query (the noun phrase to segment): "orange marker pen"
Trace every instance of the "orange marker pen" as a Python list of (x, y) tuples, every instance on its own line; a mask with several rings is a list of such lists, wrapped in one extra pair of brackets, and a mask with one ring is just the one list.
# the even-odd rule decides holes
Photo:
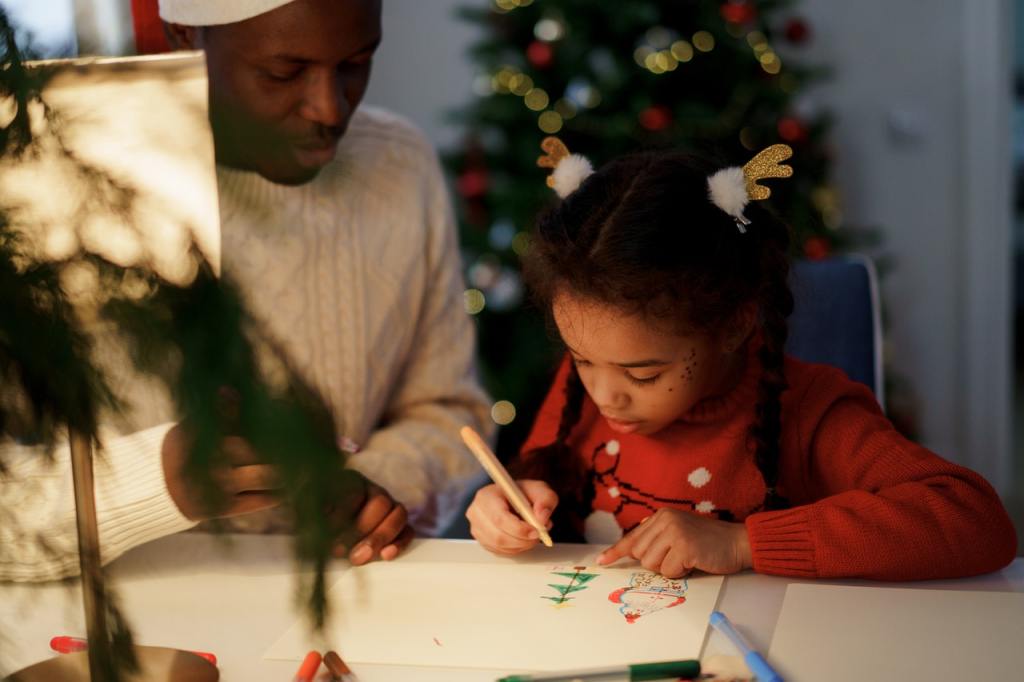
[(322, 659), (321, 654), (316, 651), (310, 651), (303, 660), (294, 678), (294, 682), (312, 682), (314, 676), (320, 667)]

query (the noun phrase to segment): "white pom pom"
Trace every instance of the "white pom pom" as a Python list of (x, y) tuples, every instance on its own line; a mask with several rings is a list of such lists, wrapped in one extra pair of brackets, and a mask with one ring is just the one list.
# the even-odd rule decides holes
[(708, 178), (709, 197), (712, 202), (726, 213), (741, 222), (745, 221), (743, 213), (744, 209), (749, 202), (746, 186), (746, 181), (742, 169), (738, 167), (729, 167), (716, 172)]
[(564, 198), (577, 189), (586, 178), (593, 173), (593, 168), (589, 160), (579, 154), (571, 154), (560, 161), (551, 176), (553, 188), (560, 198)]

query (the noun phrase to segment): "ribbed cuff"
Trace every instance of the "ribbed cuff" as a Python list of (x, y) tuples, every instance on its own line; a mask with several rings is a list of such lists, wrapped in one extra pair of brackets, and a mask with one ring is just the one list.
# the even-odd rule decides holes
[(164, 438), (174, 424), (169, 423), (106, 441), (104, 451), (97, 456), (94, 465), (97, 509), (102, 560), (107, 563), (131, 548), (161, 537), (188, 529), (197, 524), (182, 515), (168, 492), (164, 477), (161, 451)]
[(753, 568), (760, 573), (801, 577), (817, 577), (818, 571), (808, 512), (804, 506), (792, 509), (757, 513), (748, 517), (745, 522), (751, 549)]

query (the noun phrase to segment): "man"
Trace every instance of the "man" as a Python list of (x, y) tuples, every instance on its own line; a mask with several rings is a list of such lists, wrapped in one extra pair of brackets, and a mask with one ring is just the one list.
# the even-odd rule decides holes
[[(251, 309), (290, 355), (301, 374), (323, 394), (347, 436), (362, 446), (349, 462), (375, 484), (356, 521), (362, 539), (346, 550), (353, 564), (397, 556), (416, 530), (435, 533), (445, 525), (476, 468), (457, 438), (463, 423), (489, 431), (485, 398), (473, 375), (473, 327), (464, 312), (458, 254), (447, 196), (435, 154), (414, 127), (387, 112), (358, 107), (367, 86), (372, 58), (381, 38), (381, 0), (160, 0), (160, 12), (172, 47), (202, 50), (206, 53), (221, 209), (223, 270), (239, 284)], [(182, 425), (166, 422), (106, 441), (106, 464), (97, 465), (97, 497), (104, 562), (147, 540), (194, 526), (206, 516), (197, 492), (181, 474), (190, 436)], [(27, 496), (44, 513), (31, 516), (48, 548), (41, 548), (33, 533), (0, 523), (0, 579), (35, 580), (62, 577), (78, 569), (66, 461), (40, 473), (37, 458), (15, 456), (10, 474), (34, 479), (34, 493), (21, 486), (0, 486), (0, 508), (19, 504), (11, 495)], [(275, 529), (273, 518), (260, 511), (275, 506), (274, 474), (241, 439), (228, 439), (222, 446), (235, 465), (218, 475), (230, 504), (217, 513), (254, 530)]]

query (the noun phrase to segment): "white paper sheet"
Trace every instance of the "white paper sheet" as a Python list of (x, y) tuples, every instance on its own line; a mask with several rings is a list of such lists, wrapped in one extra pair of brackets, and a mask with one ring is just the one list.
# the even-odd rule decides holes
[(996, 680), (1021, 679), (1024, 674), (1024, 594), (991, 592), (789, 584), (770, 648), (769, 661), (788, 682), (842, 682), (927, 680), (931, 681)]
[(327, 630), (327, 643), (312, 639), (303, 621), (296, 622), (263, 656), (272, 659), (299, 660), (312, 648), (334, 647), (347, 662), (541, 671), (699, 657), (710, 614), (716, 603), (723, 578), (706, 575), (671, 581), (639, 568), (578, 567), (573, 565), (493, 565), (481, 563), (423, 563), (399, 561), (348, 569), (328, 593), (336, 616)]

